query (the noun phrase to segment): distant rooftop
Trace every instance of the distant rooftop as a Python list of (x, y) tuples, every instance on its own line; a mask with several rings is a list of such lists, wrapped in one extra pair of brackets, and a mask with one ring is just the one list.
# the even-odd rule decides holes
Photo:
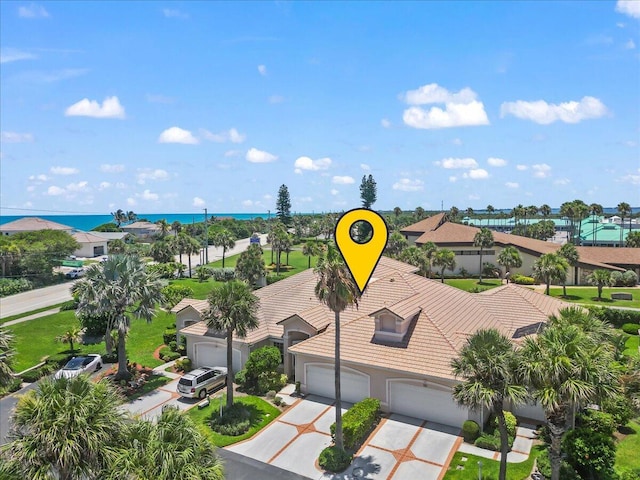
[(25, 217), (2, 225), (0, 225), (0, 231), (5, 232), (13, 232), (13, 233), (34, 231), (47, 230), (59, 230), (71, 232), (75, 228), (55, 222), (37, 217)]

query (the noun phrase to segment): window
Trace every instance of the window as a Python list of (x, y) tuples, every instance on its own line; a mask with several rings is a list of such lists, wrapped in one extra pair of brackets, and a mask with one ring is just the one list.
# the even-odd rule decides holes
[(380, 320), (380, 330), (382, 331), (391, 332), (395, 332), (396, 328), (396, 323), (394, 318), (390, 316), (383, 316)]
[(279, 340), (275, 340), (271, 343), (280, 351), (281, 360), (281, 363), (284, 363), (284, 348), (283, 341)]

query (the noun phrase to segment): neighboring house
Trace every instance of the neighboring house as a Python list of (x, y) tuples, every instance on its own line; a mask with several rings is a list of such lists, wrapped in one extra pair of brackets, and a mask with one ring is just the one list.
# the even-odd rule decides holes
[(123, 225), (120, 227), (123, 232), (129, 233), (134, 235), (139, 238), (147, 238), (151, 237), (160, 233), (161, 229), (157, 224), (151, 222), (145, 221), (138, 221), (128, 225)]
[(76, 230), (72, 227), (48, 220), (37, 217), (24, 217), (7, 223), (0, 226), (0, 234), (6, 236), (20, 233), (44, 230), (60, 230), (71, 234)]
[(128, 234), (129, 233), (123, 232), (101, 232), (92, 230), (92, 231), (88, 232), (98, 237), (100, 237), (108, 241), (116, 240), (120, 240), (124, 241)]
[[(478, 275), (480, 266), (479, 257), (480, 253), (479, 248), (473, 245), (478, 228), (447, 221), (445, 213), (441, 213), (404, 228), (400, 231), (410, 243), (420, 246), (430, 241), (434, 243), (440, 248), (448, 248), (456, 254), (456, 271), (463, 269), (473, 275)], [(627, 269), (635, 270), (640, 276), (640, 249), (601, 247), (577, 247), (580, 255), (578, 264), (567, 280), (568, 285), (585, 284), (587, 275), (597, 269), (602, 269), (623, 271)], [(494, 246), (483, 251), (483, 263), (488, 262), (497, 266), (497, 259), (502, 249), (508, 246), (514, 246), (519, 250), (523, 263), (520, 268), (512, 268), (511, 272), (532, 276), (533, 264), (541, 255), (557, 251), (561, 246), (557, 243), (550, 242), (499, 232), (493, 232)]]
[[(476, 295), (415, 274), (415, 267), (382, 256), (358, 307), (341, 312), (342, 336), (342, 396), (348, 402), (355, 402), (369, 396), (379, 398), (384, 410), (460, 427), (467, 418), (480, 420), (487, 412), (473, 412), (457, 406), (450, 395), (457, 381), (452, 375), (450, 363), (473, 333), (482, 328), (496, 328), (517, 343), (526, 335), (536, 333), (549, 317), (570, 304), (513, 284), (506, 285)], [(303, 393), (334, 397), (334, 313), (316, 299), (314, 291), (318, 279), (312, 270), (307, 270), (254, 292), (260, 300), (259, 327), (243, 339), (233, 337), (233, 371), (242, 368), (251, 350), (267, 345), (277, 346), (282, 351), (284, 372), (300, 383)], [(184, 299), (173, 308), (179, 333), (187, 338), (187, 354), (196, 365), (226, 365), (226, 341), (223, 334), (211, 330), (199, 319), (209, 307), (207, 301)], [(543, 420), (541, 408), (525, 406), (516, 410), (517, 415)]]
[(77, 257), (81, 257), (90, 258), (105, 255), (108, 253), (108, 240), (89, 232), (76, 232), (71, 236), (80, 244), (80, 248), (73, 253)]

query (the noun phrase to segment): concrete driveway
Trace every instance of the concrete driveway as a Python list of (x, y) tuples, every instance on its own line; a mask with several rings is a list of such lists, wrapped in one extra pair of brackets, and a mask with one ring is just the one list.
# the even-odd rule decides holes
[[(161, 416), (163, 406), (176, 406), (179, 410), (185, 411), (195, 406), (201, 399), (193, 399), (185, 398), (179, 395), (176, 390), (179, 379), (176, 379), (134, 400), (121, 405), (120, 409), (128, 412), (135, 416), (139, 416), (146, 419), (153, 419)], [(212, 395), (217, 395), (220, 393), (216, 393)]]
[[(414, 478), (425, 480), (436, 480), (443, 477), (451, 458), (462, 441), (458, 429), (398, 415), (393, 415), (382, 420), (357, 453), (351, 466), (342, 474), (327, 474), (318, 468), (316, 461), (321, 451), (331, 444), (330, 427), (336, 417), (332, 400), (310, 396), (296, 404), (252, 439), (226, 448), (227, 449), (254, 459), (298, 474), (307, 478), (320, 480), (357, 478), (352, 475), (354, 468), (361, 468), (364, 475), (360, 478), (384, 480)], [(346, 404), (344, 412), (351, 405)]]

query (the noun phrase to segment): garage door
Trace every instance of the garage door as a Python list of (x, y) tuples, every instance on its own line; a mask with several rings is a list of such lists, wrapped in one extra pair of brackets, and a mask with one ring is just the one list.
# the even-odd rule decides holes
[[(306, 365), (306, 381), (307, 393), (314, 394), (330, 398), (335, 398), (334, 365)], [(365, 374), (349, 369), (342, 368), (341, 373), (341, 392), (342, 400), (353, 403), (357, 402), (369, 396), (370, 392), (369, 385), (369, 376)]]
[(454, 401), (450, 390), (441, 390), (433, 388), (427, 388), (419, 384), (392, 380), (389, 384), (389, 399), (390, 411), (396, 413), (456, 427), (461, 427), (463, 422), (468, 419), (468, 410), (458, 407)]
[[(227, 366), (226, 349), (226, 345), (213, 344), (209, 343), (199, 343), (194, 345), (195, 349), (195, 366)], [(233, 349), (233, 368), (234, 372), (239, 370), (241, 362), (241, 354), (239, 350)]]

